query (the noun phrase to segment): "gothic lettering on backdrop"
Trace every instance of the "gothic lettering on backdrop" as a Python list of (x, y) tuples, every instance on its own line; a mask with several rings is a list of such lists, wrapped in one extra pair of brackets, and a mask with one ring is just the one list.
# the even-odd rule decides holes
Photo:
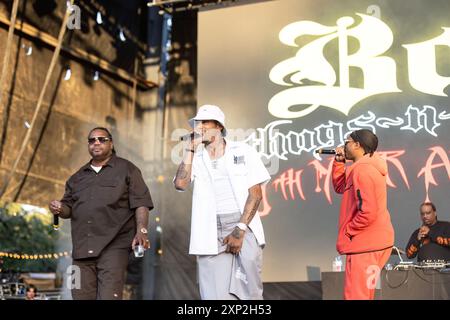
[[(286, 119), (303, 117), (313, 112), (321, 106), (331, 108), (348, 115), (350, 110), (359, 102), (366, 98), (377, 94), (403, 92), (397, 87), (396, 70), (396, 63), (394, 59), (383, 54), (390, 48), (394, 40), (392, 31), (383, 21), (377, 18), (362, 14), (357, 15), (362, 19), (358, 25), (350, 28), (356, 21), (351, 17), (343, 17), (337, 20), (336, 26), (327, 26), (311, 21), (301, 21), (290, 24), (283, 28), (278, 36), (283, 44), (294, 47), (298, 47), (296, 40), (303, 36), (321, 36), (299, 49), (296, 55), (275, 65), (270, 72), (269, 77), (272, 82), (278, 85), (289, 87), (275, 95), (269, 102), (268, 109), (273, 116)], [(450, 83), (450, 77), (440, 76), (436, 70), (436, 46), (450, 46), (450, 28), (443, 28), (442, 34), (425, 42), (403, 45), (407, 52), (409, 79), (411, 86), (419, 92), (439, 96), (446, 96), (444, 90)], [(325, 59), (324, 52), (325, 45), (334, 40), (338, 40), (339, 72), (339, 78), (330, 62)], [(362, 88), (350, 87), (350, 67), (356, 67), (362, 70), (364, 79)], [(348, 54), (348, 47), (349, 37), (357, 39), (360, 47), (358, 51), (352, 54)], [(289, 110), (295, 106), (306, 106), (303, 110), (295, 111)], [(320, 83), (311, 85), (306, 84), (305, 80)]]
[[(291, 157), (309, 154), (315, 158), (302, 168), (288, 168), (273, 178), (272, 182), (264, 187), (264, 205), (260, 215), (270, 214), (271, 207), (267, 199), (268, 190), (279, 195), (286, 201), (308, 201), (306, 189), (311, 188), (316, 193), (322, 194), (330, 206), (333, 202), (331, 179), (331, 160), (314, 153), (316, 149), (342, 145), (347, 136), (354, 130), (366, 128), (374, 131), (387, 130), (426, 135), (432, 139), (439, 138), (439, 129), (450, 119), (449, 106), (415, 105), (410, 103), (401, 114), (387, 116), (377, 113), (374, 105), (364, 113), (345, 122), (325, 121), (316, 127), (304, 128), (300, 131), (285, 130), (294, 123), (292, 119), (304, 117), (323, 107), (336, 110), (347, 116), (354, 106), (368, 97), (381, 94), (402, 92), (397, 83), (396, 60), (386, 54), (394, 42), (394, 35), (389, 26), (378, 18), (362, 14), (357, 14), (361, 22), (356, 23), (354, 18), (346, 16), (338, 19), (335, 26), (328, 26), (312, 21), (300, 21), (289, 24), (280, 31), (279, 38), (282, 44), (299, 48), (294, 56), (278, 63), (270, 70), (269, 78), (274, 84), (286, 87), (271, 98), (268, 104), (268, 112), (280, 120), (272, 121), (263, 128), (257, 128), (245, 141), (255, 147), (265, 160), (275, 158), (284, 161)], [(444, 91), (450, 84), (450, 78), (438, 74), (436, 67), (436, 46), (450, 46), (450, 28), (443, 26), (441, 34), (427, 41), (401, 45), (405, 49), (408, 66), (408, 79), (411, 87), (420, 93), (437, 96), (447, 96)], [(450, 163), (446, 146), (436, 145), (422, 151), (429, 155), (419, 172), (413, 172), (417, 179), (422, 179), (425, 192), (425, 200), (430, 201), (430, 191), (446, 179), (450, 179)], [(404, 149), (382, 150), (378, 153), (386, 159), (391, 173), (395, 172), (396, 181), (388, 174), (387, 179), (388, 188), (404, 188), (411, 191), (411, 186), (403, 160), (409, 153)], [(325, 46), (337, 40), (339, 70), (335, 70), (324, 54)], [(361, 69), (364, 81), (361, 87), (351, 87), (350, 70), (353, 66)], [(359, 49), (351, 55), (348, 51), (349, 37), (359, 41)], [(315, 39), (300, 47), (296, 41), (303, 36), (314, 36)], [(303, 184), (305, 174), (311, 174), (316, 178), (313, 186)]]

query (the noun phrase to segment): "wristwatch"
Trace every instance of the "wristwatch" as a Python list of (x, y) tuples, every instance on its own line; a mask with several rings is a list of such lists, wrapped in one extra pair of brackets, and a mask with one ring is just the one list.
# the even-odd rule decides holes
[(141, 228), (140, 231), (141, 233), (146, 234), (148, 233), (147, 229), (145, 228)]
[(237, 229), (238, 228), (243, 231), (246, 231), (247, 229), (247, 225), (244, 223), (239, 222), (237, 225)]

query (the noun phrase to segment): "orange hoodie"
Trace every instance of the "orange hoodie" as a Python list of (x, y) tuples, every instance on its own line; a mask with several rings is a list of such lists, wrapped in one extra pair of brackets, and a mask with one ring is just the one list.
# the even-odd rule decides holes
[(392, 226), (389, 212), (387, 208), (387, 189), (386, 182), (387, 166), (386, 161), (382, 159), (375, 153), (371, 158), (368, 154), (359, 160), (346, 169), (344, 163), (334, 161), (333, 165), (332, 178), (335, 191), (343, 195), (340, 211), (339, 224), (339, 229), (336, 247), (339, 254), (362, 253), (385, 249), (394, 245), (394, 231)]

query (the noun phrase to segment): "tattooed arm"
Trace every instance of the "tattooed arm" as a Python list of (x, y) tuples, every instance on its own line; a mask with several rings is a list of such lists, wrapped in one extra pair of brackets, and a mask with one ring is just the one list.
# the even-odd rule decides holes
[(262, 189), (260, 184), (254, 186), (249, 189), (249, 193), (240, 222), (244, 223), (247, 225), (251, 222), (253, 218), (256, 213), (260, 203), (262, 199)]
[[(191, 160), (189, 163), (185, 163), (185, 160), (182, 161), (178, 168), (174, 181), (174, 185), (177, 190), (182, 191), (186, 190), (190, 183), (191, 177), (192, 163), (192, 159)], [(189, 156), (192, 158), (193, 155)]]
[[(240, 222), (248, 225), (252, 220), (256, 213), (260, 203), (262, 199), (262, 192), (261, 185), (259, 184), (254, 186), (249, 189), (249, 194), (245, 205), (243, 214), (241, 216)], [(245, 231), (235, 227), (232, 233), (224, 239), (224, 244), (227, 244), (227, 248), (226, 252), (230, 252), (235, 254), (239, 253), (242, 247)]]
[(190, 149), (194, 151), (197, 145), (193, 142), (185, 146), (184, 153), (184, 157), (181, 163), (178, 168), (174, 181), (174, 185), (177, 190), (182, 191), (186, 190), (189, 185), (191, 181), (192, 162), (193, 158), (194, 152), (190, 151)]

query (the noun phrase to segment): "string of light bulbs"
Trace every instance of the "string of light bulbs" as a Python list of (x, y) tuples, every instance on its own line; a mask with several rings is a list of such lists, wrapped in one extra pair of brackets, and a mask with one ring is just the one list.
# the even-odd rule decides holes
[(62, 252), (41, 254), (31, 254), (12, 252), (0, 252), (0, 258), (6, 258), (18, 260), (45, 260), (52, 259), (52, 260), (64, 258), (70, 258), (71, 254), (71, 252), (65, 251)]

